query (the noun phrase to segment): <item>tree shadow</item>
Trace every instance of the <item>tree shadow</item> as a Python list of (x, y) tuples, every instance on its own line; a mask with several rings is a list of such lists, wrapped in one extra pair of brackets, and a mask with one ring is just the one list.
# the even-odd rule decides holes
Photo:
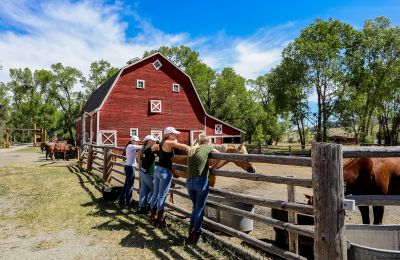
[(213, 259), (217, 258), (207, 249), (203, 249), (205, 244), (201, 243), (194, 247), (186, 244), (186, 232), (182, 232), (182, 227), (174, 223), (168, 228), (161, 230), (156, 229), (149, 223), (146, 215), (137, 215), (132, 210), (121, 207), (114, 203), (106, 202), (93, 191), (93, 188), (101, 193), (104, 185), (101, 177), (95, 174), (90, 174), (75, 164), (70, 164), (67, 167), (70, 172), (76, 175), (80, 185), (85, 192), (89, 195), (91, 201), (80, 205), (83, 207), (93, 207), (96, 209), (87, 214), (94, 216), (102, 217), (107, 219), (104, 223), (94, 226), (93, 229), (102, 230), (129, 231), (129, 234), (122, 238), (119, 244), (123, 247), (136, 248), (145, 248), (149, 249), (155, 254), (157, 258), (164, 259), (185, 259), (188, 257), (181, 254), (176, 247), (177, 247), (189, 254), (191, 259)]

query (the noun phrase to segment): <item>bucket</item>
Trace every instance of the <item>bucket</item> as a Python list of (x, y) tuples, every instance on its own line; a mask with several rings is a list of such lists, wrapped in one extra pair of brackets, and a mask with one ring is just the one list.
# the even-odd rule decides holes
[[(227, 226), (242, 232), (248, 233), (253, 230), (254, 222), (253, 220), (243, 217), (235, 215), (226, 211), (224, 211), (207, 206), (205, 208), (205, 216), (209, 219)], [(238, 202), (234, 202), (228, 201), (222, 197), (209, 195), (208, 200), (239, 209), (249, 212), (254, 213), (254, 205)]]

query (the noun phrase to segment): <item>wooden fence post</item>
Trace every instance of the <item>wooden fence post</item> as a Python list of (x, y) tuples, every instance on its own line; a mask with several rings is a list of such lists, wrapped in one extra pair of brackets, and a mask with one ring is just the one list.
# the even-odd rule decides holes
[(343, 208), (344, 193), (343, 172), (342, 163), (343, 159), (342, 150), (342, 146), (338, 144), (328, 143), (312, 143), (312, 175), (313, 183), (314, 205), (315, 232), (314, 247), (314, 259), (317, 260), (347, 259), (347, 244), (345, 234), (345, 212)]
[(5, 146), (4, 144), (5, 148), (10, 148), (10, 130), (7, 126), (6, 131), (6, 135)]
[(36, 123), (34, 123), (33, 136), (33, 147), (36, 147), (36, 141), (37, 137), (36, 128)]
[(87, 170), (89, 173), (92, 169), (93, 155), (93, 147), (94, 146), (90, 145), (89, 146), (87, 157)]
[[(298, 254), (299, 250), (298, 245), (298, 236), (297, 234), (292, 232), (288, 232), (288, 237), (289, 251)], [(293, 185), (287, 185), (288, 197), (288, 202), (295, 202), (295, 186)], [(297, 221), (296, 212), (292, 211), (288, 211), (288, 222), (290, 223), (297, 224)]]
[(109, 181), (111, 174), (111, 149), (109, 148), (103, 148), (104, 155), (103, 168), (103, 181), (105, 182)]

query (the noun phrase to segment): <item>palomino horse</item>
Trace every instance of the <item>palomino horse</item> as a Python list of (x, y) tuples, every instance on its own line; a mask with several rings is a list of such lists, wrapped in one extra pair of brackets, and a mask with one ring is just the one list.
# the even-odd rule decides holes
[[(344, 166), (344, 181), (346, 184), (345, 194), (362, 195), (400, 195), (400, 158), (396, 158), (359, 158), (348, 161)], [(382, 222), (384, 211), (384, 206), (373, 206), (374, 219), (373, 224), (382, 224)], [(362, 216), (363, 224), (370, 224), (369, 213), (369, 206), (359, 206), (360, 211)]]
[[(344, 164), (343, 170), (345, 186), (345, 195), (400, 195), (400, 158), (356, 158), (348, 161)], [(384, 212), (384, 206), (373, 206), (374, 219), (373, 224), (382, 224)], [(362, 217), (363, 224), (370, 224), (369, 211), (369, 206), (359, 206)], [(307, 195), (305, 194), (308, 200), (309, 205), (313, 205), (313, 196)]]
[[(246, 148), (243, 143), (239, 145), (237, 144), (229, 144), (217, 145), (213, 144), (214, 148), (220, 152), (225, 153), (231, 153), (248, 154)], [(255, 173), (256, 169), (254, 163), (250, 162), (240, 161), (231, 161), (227, 160), (221, 167), (225, 165), (230, 162), (232, 162), (239, 167), (247, 171), (248, 172)], [(187, 165), (187, 155), (175, 155), (173, 159), (173, 163), (183, 165)], [(173, 170), (173, 178), (187, 178), (187, 172), (178, 170)], [(217, 176), (213, 175), (209, 175), (209, 185), (214, 188)], [(214, 164), (219, 160), (215, 159), (209, 159), (209, 166)], [(174, 203), (173, 195), (171, 192), (170, 197), (170, 203)], [(171, 186), (173, 189), (176, 185), (172, 182)]]

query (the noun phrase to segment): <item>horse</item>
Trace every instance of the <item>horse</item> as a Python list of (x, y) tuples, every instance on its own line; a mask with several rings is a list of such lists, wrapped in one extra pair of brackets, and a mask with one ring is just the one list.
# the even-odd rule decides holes
[[(225, 144), (219, 145), (213, 144), (213, 147), (220, 152), (227, 153), (231, 153), (248, 154), (246, 148), (244, 144)], [(232, 162), (239, 167), (251, 173), (255, 173), (256, 169), (254, 163), (250, 162), (242, 161), (232, 161), (226, 160), (224, 164), (221, 167), (227, 164), (227, 163)], [(187, 155), (175, 155), (171, 161), (176, 164), (187, 165)], [(173, 178), (187, 178), (187, 171), (173, 170)], [(209, 185), (214, 188), (217, 176), (211, 174), (209, 177)], [(209, 159), (209, 165), (215, 164), (219, 159)], [(174, 204), (174, 198), (172, 192), (170, 195), (170, 202)], [(172, 182), (171, 186), (173, 189), (176, 185)]]
[[(393, 157), (383, 158), (369, 158), (364, 157), (360, 158), (355, 158), (346, 162), (343, 167), (343, 174), (345, 185), (345, 195), (400, 195), (400, 158)], [(374, 219), (373, 224), (375, 225), (382, 224), (384, 212), (384, 206), (373, 206)], [(358, 206), (361, 213), (363, 224), (370, 224), (369, 211), (369, 206)], [(313, 205), (314, 201), (313, 196), (307, 195), (305, 193), (309, 205)]]
[[(345, 195), (353, 194), (354, 195), (400, 195), (400, 158), (391, 157), (385, 158), (363, 158), (350, 159), (344, 166), (344, 181), (346, 185)], [(384, 213), (384, 206), (373, 206), (374, 219), (373, 224), (382, 224), (382, 221)], [(369, 206), (358, 206), (362, 216), (363, 224), (370, 224), (369, 213)]]

